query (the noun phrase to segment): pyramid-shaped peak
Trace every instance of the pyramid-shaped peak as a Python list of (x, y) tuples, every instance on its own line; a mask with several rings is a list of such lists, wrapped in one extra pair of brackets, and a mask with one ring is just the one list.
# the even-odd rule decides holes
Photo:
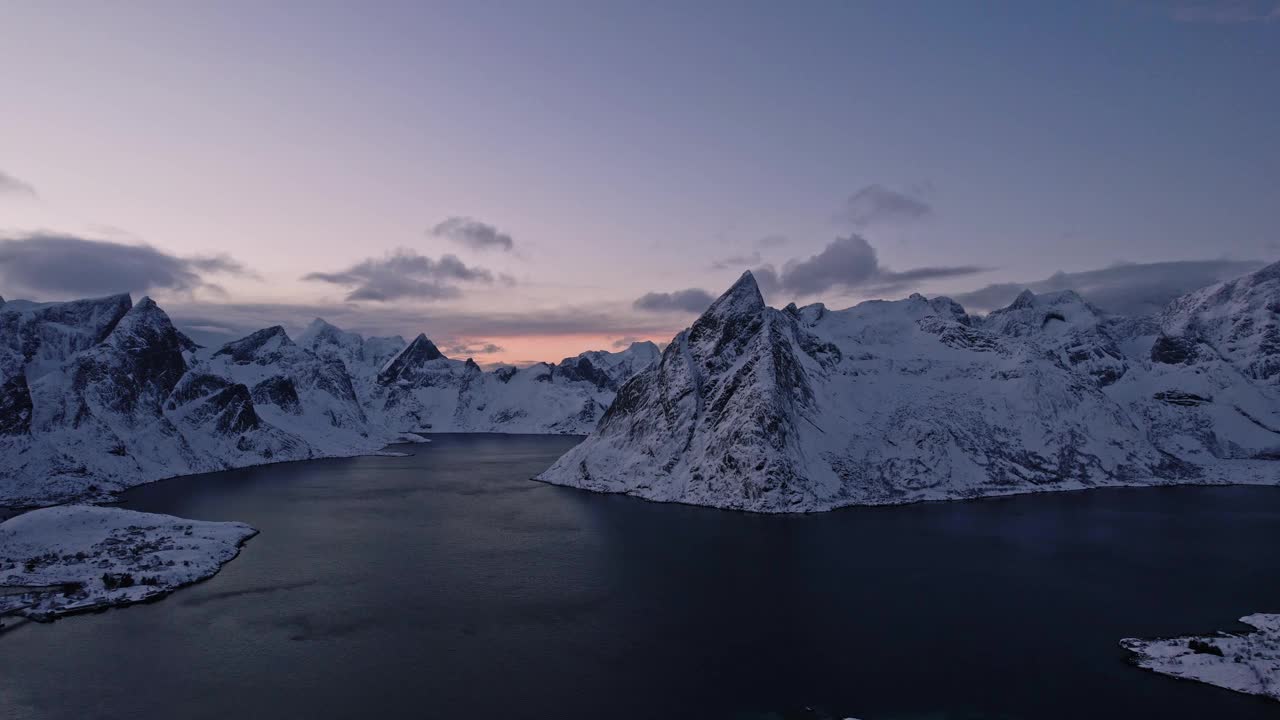
[(214, 354), (214, 357), (229, 355), (237, 362), (246, 362), (253, 359), (263, 352), (271, 352), (283, 347), (292, 346), (293, 343), (282, 326), (276, 325), (255, 332), (241, 339), (226, 344)]
[(150, 297), (144, 297), (126, 312), (108, 335), (107, 342), (117, 347), (135, 349), (159, 345), (180, 347), (179, 336), (166, 313)]
[(137, 303), (133, 305), (127, 315), (145, 315), (157, 313), (163, 313), (153, 299), (148, 296), (143, 296)]
[(408, 354), (412, 353), (421, 360), (432, 360), (445, 357), (434, 343), (427, 338), (424, 333), (419, 333), (406, 349), (404, 354)]
[(1024, 289), (1008, 307), (1011, 308), (1020, 308), (1034, 306), (1037, 297), (1036, 294), (1029, 289)]
[(379, 373), (379, 382), (391, 382), (406, 377), (410, 377), (418, 367), (425, 363), (445, 357), (439, 350), (424, 334), (420, 333), (415, 339), (384, 364)]
[(760, 312), (766, 305), (753, 274), (749, 271), (745, 271), (736, 282), (715, 301), (704, 314), (718, 316)]
[(306, 328), (306, 331), (313, 331), (317, 332), (324, 331), (340, 331), (340, 329), (322, 318), (316, 316)]
[(321, 318), (317, 317), (307, 326), (296, 341), (304, 347), (313, 348), (322, 341), (342, 344), (344, 340), (358, 343), (363, 341), (363, 337), (358, 334), (346, 331)]

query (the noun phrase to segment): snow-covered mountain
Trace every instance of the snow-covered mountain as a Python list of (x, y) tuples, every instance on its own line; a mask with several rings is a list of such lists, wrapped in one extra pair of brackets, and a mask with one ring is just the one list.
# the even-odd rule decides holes
[(769, 512), (1115, 485), (1280, 481), (1280, 264), (1180, 297), (1155, 318), (1111, 318), (1071, 292), (1020, 295), (1011, 305), (978, 319), (947, 298), (871, 301), (837, 312), (819, 304), (768, 308), (748, 273), (661, 353), (653, 343), (638, 343), (620, 352), (592, 351), (559, 362), (484, 371), (473, 361), (448, 358), (427, 338), (365, 338), (316, 319), (294, 342), (281, 327), (267, 328), (217, 349), (197, 348), (149, 298), (134, 305), (126, 295), (62, 303), (8, 302), (0, 306), (0, 505), (40, 505), (76, 499), (101, 499), (131, 485), (159, 478), (270, 462), (365, 453), (420, 432), (468, 431), (592, 434), (540, 477), (549, 482), (665, 500)]
[(384, 424), (405, 431), (481, 431), (576, 434), (589, 432), (612, 401), (617, 389), (631, 374), (655, 361), (659, 354), (654, 343), (637, 343), (622, 352), (591, 351), (557, 364), (541, 363), (522, 368), (502, 368), (484, 373), (473, 360), (460, 361), (445, 357), (424, 335), (419, 336), (383, 366), (377, 374), (372, 403), (374, 411), (382, 414)]
[(1156, 319), (1109, 318), (1071, 291), (1038, 296), (1027, 291), (1008, 307), (976, 320), (948, 298), (871, 301), (837, 312), (818, 305), (768, 308), (748, 272), (689, 328), (675, 337), (656, 365), (627, 381), (594, 432), (539, 478), (548, 482), (653, 499), (765, 512), (815, 511), (853, 504), (880, 504), (1103, 486), (1184, 483), (1280, 483), (1280, 330), (1280, 263), (1235, 281), (1213, 286), (1176, 300)]
[(160, 478), (279, 461), (360, 454), (375, 451), (413, 431), (465, 431), (587, 433), (627, 377), (658, 356), (656, 345), (644, 342), (619, 353), (592, 352), (551, 365), (483, 372), (474, 362), (448, 359), (423, 335), (407, 345), (401, 338), (364, 338), (316, 319), (295, 343), (281, 327), (266, 328), (215, 350), (199, 348), (173, 326), (166, 314), (147, 297), (134, 306), (127, 295), (62, 303), (9, 302), (0, 309), (0, 506), (44, 505), (78, 499), (104, 499), (129, 486)]
[(659, 359), (658, 347), (650, 342), (635, 343), (621, 352), (589, 351), (554, 365), (544, 362), (523, 368), (504, 367), (486, 373), (472, 360), (449, 359), (422, 333), (407, 345), (401, 337), (369, 338), (343, 331), (317, 318), (300, 337), (298, 344), (319, 356), (343, 363), (367, 413), (376, 425), (402, 432), (452, 432), (467, 431), (577, 434), (589, 432), (626, 379)]

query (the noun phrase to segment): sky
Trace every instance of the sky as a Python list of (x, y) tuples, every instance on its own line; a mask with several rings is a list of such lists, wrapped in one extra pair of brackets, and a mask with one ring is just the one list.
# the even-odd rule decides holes
[(1280, 260), (1280, 0), (1082, 0), (1071, 2), (604, 2), (35, 2), (0, 0), (0, 43), (11, 60), (0, 77), (0, 296), (52, 301), (122, 292), (151, 295), (202, 343), (223, 342), (274, 323), (296, 332), (316, 315), (365, 334), (427, 334), (449, 354), (491, 363), (549, 360), (641, 339), (667, 341), (745, 270), (752, 270), (770, 302), (846, 306), (869, 298), (948, 294), (978, 313), (1007, 303), (1020, 291), (1074, 288), (1112, 312), (1149, 312), (1174, 295)]

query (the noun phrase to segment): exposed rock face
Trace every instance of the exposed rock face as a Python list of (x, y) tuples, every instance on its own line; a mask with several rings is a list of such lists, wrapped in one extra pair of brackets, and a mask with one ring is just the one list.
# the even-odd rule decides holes
[(429, 382), (433, 361), (448, 360), (424, 334), (419, 334), (413, 341), (383, 367), (378, 374), (378, 382), (385, 385), (403, 382)]
[[(47, 504), (81, 497), (100, 498), (142, 481), (276, 460), (305, 458), (317, 453), (308, 443), (260, 420), (246, 388), (188, 363), (194, 344), (174, 328), (165, 313), (147, 297), (134, 306), (124, 296), (95, 301), (77, 301), (69, 309), (48, 305), (20, 311), (22, 318), (11, 318), (8, 311), (0, 312), (0, 324), (22, 328), (26, 336), (42, 339), (0, 388), (0, 496), (7, 505)], [(60, 365), (51, 369), (48, 359), (70, 352)], [(65, 325), (71, 321), (84, 321), (84, 328)]]
[[(1025, 292), (1012, 305), (976, 321), (947, 298), (867, 302), (840, 312), (816, 305), (779, 311), (766, 307), (748, 273), (664, 351), (659, 364), (627, 381), (594, 433), (539, 478), (548, 482), (662, 500), (766, 512), (825, 510), (843, 505), (890, 503), (1101, 486), (1205, 482), (1280, 483), (1280, 402), (1270, 364), (1275, 317), (1267, 309), (1280, 300), (1280, 270), (1273, 268), (1181, 298), (1156, 323), (1109, 318), (1071, 292), (1040, 296)], [(1195, 351), (1195, 364), (1164, 362), (1160, 338), (1174, 338)]]
[[(557, 470), (572, 474), (573, 484), (597, 490), (620, 489), (651, 498), (676, 487), (654, 487), (659, 478), (675, 478), (681, 498), (690, 501), (726, 498), (726, 506), (750, 509), (803, 505), (814, 500), (814, 491), (794, 460), (802, 451), (797, 423), (813, 418), (818, 409), (804, 364), (821, 373), (820, 362), (802, 351), (799, 337), (803, 332), (790, 314), (766, 308), (752, 277), (746, 274), (689, 329), (676, 337), (664, 352), (658, 365), (626, 382), (588, 443), (594, 444), (585, 452), (571, 451), (543, 478), (554, 477)], [(596, 453), (596, 443), (609, 450)]]
[(25, 309), (2, 305), (0, 315), (0, 369), (7, 377), (21, 368), (29, 381), (33, 381), (51, 370), (55, 370), (73, 355), (103, 341), (119, 321), (133, 307), (129, 295), (116, 295), (103, 298), (33, 305)]

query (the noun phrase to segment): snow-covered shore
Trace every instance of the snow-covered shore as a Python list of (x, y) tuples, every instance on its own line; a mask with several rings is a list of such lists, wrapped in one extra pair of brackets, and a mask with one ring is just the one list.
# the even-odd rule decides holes
[(208, 522), (106, 507), (76, 505), (37, 509), (0, 523), (0, 617), (11, 614), (43, 622), (70, 613), (141, 602), (210, 577), (238, 554), (240, 546), (258, 531), (240, 522)]
[(1135, 654), (1134, 662), (1140, 667), (1178, 678), (1194, 680), (1236, 691), (1280, 700), (1280, 614), (1259, 614), (1244, 616), (1240, 621), (1255, 628), (1255, 632), (1236, 634), (1223, 633), (1207, 636), (1194, 636), (1148, 640), (1131, 638), (1120, 641), (1123, 648)]

